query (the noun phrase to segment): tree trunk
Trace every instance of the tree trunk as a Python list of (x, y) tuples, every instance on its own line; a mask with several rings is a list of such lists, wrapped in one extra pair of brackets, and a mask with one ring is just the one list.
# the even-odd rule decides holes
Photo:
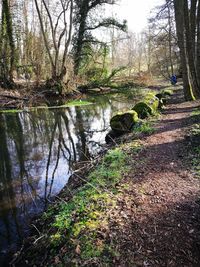
[(168, 11), (168, 17), (169, 31), (168, 35), (169, 51), (169, 59), (170, 61), (171, 75), (175, 74), (174, 73), (174, 69), (172, 57), (172, 32), (171, 17), (171, 13), (169, 4), (167, 5)]
[(9, 56), (9, 62), (6, 60), (5, 62), (7, 66), (3, 66), (9, 71), (5, 72), (4, 70), (4, 77), (6, 84), (7, 82), (9, 83), (8, 85), (12, 86), (13, 82), (13, 75), (15, 59), (15, 48), (13, 34), (12, 19), (10, 11), (10, 7), (8, 1), (9, 0), (3, 0), (2, 5), (2, 23), (1, 28), (2, 26), (1, 32), (2, 36), (0, 37), (2, 38), (1, 43), (1, 56), (4, 54), (5, 57)]
[(79, 74), (80, 65), (81, 61), (81, 56), (83, 48), (83, 41), (85, 32), (86, 24), (86, 20), (88, 15), (89, 9), (89, 1), (87, 0), (85, 1), (84, 1), (81, 8), (80, 9), (80, 22), (77, 35), (75, 46), (74, 61), (74, 74), (77, 75)]
[(185, 45), (184, 30), (184, 4), (183, 0), (174, 0), (175, 17), (176, 23), (176, 28), (178, 41), (178, 45), (180, 50), (180, 55), (182, 71), (183, 78), (183, 82), (184, 96), (186, 101), (189, 101), (194, 99), (193, 97), (191, 88), (189, 82), (189, 76), (187, 64), (186, 49)]
[(197, 19), (197, 41), (196, 56), (196, 67), (197, 75), (198, 83), (200, 86), (200, 0), (198, 3)]
[(197, 9), (197, 0), (191, 0), (190, 16), (189, 20), (190, 18), (191, 32), (191, 39), (193, 54), (194, 59), (195, 57), (195, 47), (196, 33), (196, 29), (197, 15), (196, 17)]
[[(193, 92), (195, 97), (199, 98), (200, 96), (200, 91), (198, 85), (196, 72), (194, 56), (195, 38), (195, 36), (192, 36), (192, 31), (194, 31), (194, 29), (191, 30), (190, 20), (189, 18), (189, 14), (188, 1), (186, 0), (184, 0), (184, 18), (185, 28), (186, 44), (186, 48), (188, 59), (189, 68), (191, 77), (191, 84)], [(196, 17), (196, 14), (190, 15)], [(192, 10), (191, 11), (192, 13)]]

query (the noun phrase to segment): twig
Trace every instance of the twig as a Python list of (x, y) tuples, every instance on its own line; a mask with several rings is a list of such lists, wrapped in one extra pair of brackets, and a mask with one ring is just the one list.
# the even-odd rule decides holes
[(35, 244), (41, 239), (46, 236), (44, 235), (41, 236), (34, 241), (33, 244)]
[(4, 94), (0, 94), (0, 97), (4, 97), (13, 99), (17, 100), (21, 100), (28, 101), (28, 98), (24, 98), (10, 95)]
[(41, 235), (41, 233), (38, 229), (34, 224), (31, 224), (31, 226), (33, 226), (35, 228), (39, 235)]

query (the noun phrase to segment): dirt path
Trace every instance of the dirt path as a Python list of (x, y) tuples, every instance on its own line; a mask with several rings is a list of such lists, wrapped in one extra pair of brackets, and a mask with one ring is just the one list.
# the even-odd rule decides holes
[(117, 208), (116, 214), (120, 214), (121, 217), (117, 224), (113, 223), (113, 235), (115, 240), (119, 242), (119, 251), (122, 256), (115, 264), (115, 266), (150, 266), (155, 267), (170, 266), (179, 267), (200, 266), (200, 208), (199, 204), (200, 192), (200, 181), (193, 176), (192, 172), (184, 162), (187, 155), (187, 141), (185, 138), (187, 128), (192, 124), (191, 117), (191, 113), (195, 108), (200, 106), (199, 102), (182, 102), (181, 95), (177, 95), (173, 98), (178, 102), (168, 105), (161, 119), (157, 122), (156, 132), (143, 141), (145, 148), (138, 156), (138, 160), (130, 159), (132, 166), (135, 167), (138, 161), (144, 160), (144, 164), (140, 164), (136, 174), (130, 174), (127, 180), (129, 187), (125, 192), (122, 200)]

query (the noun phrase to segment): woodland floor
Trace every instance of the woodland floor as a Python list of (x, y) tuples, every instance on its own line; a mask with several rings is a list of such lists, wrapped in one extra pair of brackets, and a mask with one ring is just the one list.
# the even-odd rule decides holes
[[(188, 159), (191, 142), (188, 136), (188, 131), (195, 122), (200, 124), (200, 118), (192, 118), (192, 111), (200, 107), (200, 102), (183, 102), (181, 91), (171, 99), (171, 104), (168, 105), (160, 119), (156, 124), (156, 129), (155, 133), (143, 139), (144, 150), (138, 155), (138, 161), (144, 159), (144, 163), (139, 165), (137, 172), (132, 175), (130, 173), (126, 179), (129, 186), (124, 195), (115, 212), (117, 216), (121, 213), (122, 223), (121, 221), (122, 228), (117, 230), (113, 224), (113, 233), (119, 241), (119, 250), (121, 255), (118, 262), (116, 262), (116, 266), (150, 266), (154, 267), (159, 266), (170, 266), (179, 267), (200, 266), (200, 181), (191, 169)], [(129, 157), (133, 169), (137, 159)], [(200, 139), (196, 145), (200, 146)]]
[[(148, 266), (153, 267), (181, 267), (200, 266), (200, 181), (197, 177), (192, 169), (190, 162), (190, 152), (191, 146), (194, 146), (188, 134), (189, 129), (196, 123), (200, 123), (200, 116), (193, 117), (192, 112), (200, 107), (200, 102), (196, 101), (192, 102), (185, 102), (183, 101), (181, 92), (177, 91), (155, 125), (155, 132), (148, 136), (144, 136), (140, 139), (143, 146), (143, 150), (136, 155), (131, 155), (131, 149), (128, 153), (128, 163), (132, 169), (123, 179), (122, 183), (128, 185), (121, 193), (121, 197), (114, 211), (110, 215), (109, 239), (117, 248), (118, 254), (109, 266), (130, 267)], [(81, 266), (108, 266), (88, 261)], [(125, 137), (126, 142), (131, 141), (131, 134)], [(200, 147), (200, 140), (195, 145)], [(75, 266), (73, 264), (65, 266)]]

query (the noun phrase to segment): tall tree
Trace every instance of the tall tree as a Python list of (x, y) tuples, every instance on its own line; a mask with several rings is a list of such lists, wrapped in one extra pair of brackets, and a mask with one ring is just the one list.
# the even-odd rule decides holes
[(194, 98), (193, 97), (189, 81), (188, 69), (187, 64), (186, 50), (184, 32), (184, 4), (183, 0), (179, 1), (180, 0), (174, 0), (174, 8), (175, 12), (176, 28), (178, 41), (178, 45), (180, 50), (180, 54), (181, 64), (182, 69), (183, 83), (184, 95), (186, 100), (191, 100)]
[[(49, 37), (49, 33), (45, 31), (45, 26), (44, 19), (42, 15), (42, 12), (39, 6), (39, 1), (35, 0), (35, 4), (40, 24), (42, 34), (47, 53), (51, 64), (51, 68), (52, 72), (51, 75), (51, 79), (53, 83), (53, 86), (57, 86), (59, 93), (62, 93), (63, 85), (63, 79), (66, 73), (66, 65), (65, 67), (66, 62), (72, 34), (73, 9), (73, 0), (61, 0), (54, 4), (58, 6), (51, 6), (50, 3), (44, 0), (40, 2), (42, 8), (45, 10), (47, 19), (46, 23), (48, 23), (51, 36), (51, 40)], [(57, 14), (50, 8), (54, 8), (58, 10)], [(56, 19), (53, 17), (56, 16)]]
[(199, 64), (200, 62), (198, 58), (199, 51), (199, 36), (200, 38), (199, 30), (200, 8), (199, 6), (200, 4), (198, 0), (198, 8), (196, 0), (173, 0), (174, 5), (175, 15), (178, 44), (180, 51), (181, 64), (182, 68), (185, 99), (190, 100), (194, 99), (193, 94), (196, 98), (200, 98), (200, 78), (198, 70), (200, 70)]
[(73, 46), (74, 64), (74, 71), (75, 75), (78, 75), (81, 66), (81, 62), (86, 55), (87, 57), (89, 53), (87, 50), (88, 44), (92, 44), (99, 43), (97, 39), (93, 37), (92, 33), (93, 31), (102, 27), (107, 27), (114, 26), (124, 31), (126, 30), (126, 21), (119, 23), (116, 19), (112, 18), (97, 19), (97, 17), (94, 19), (92, 16), (92, 12), (96, 15), (95, 11), (103, 5), (108, 4), (113, 5), (117, 1), (113, 0), (75, 0), (75, 15), (74, 19), (75, 33), (73, 37), (73, 42), (74, 48)]
[(15, 57), (15, 47), (13, 35), (12, 17), (9, 2), (8, 0), (2, 0), (2, 5), (1, 26), (1, 34), (0, 47), (1, 63), (0, 61), (1, 67), (1, 79), (3, 80), (3, 84), (7, 87), (8, 85), (8, 87), (12, 86), (13, 82), (13, 76)]

